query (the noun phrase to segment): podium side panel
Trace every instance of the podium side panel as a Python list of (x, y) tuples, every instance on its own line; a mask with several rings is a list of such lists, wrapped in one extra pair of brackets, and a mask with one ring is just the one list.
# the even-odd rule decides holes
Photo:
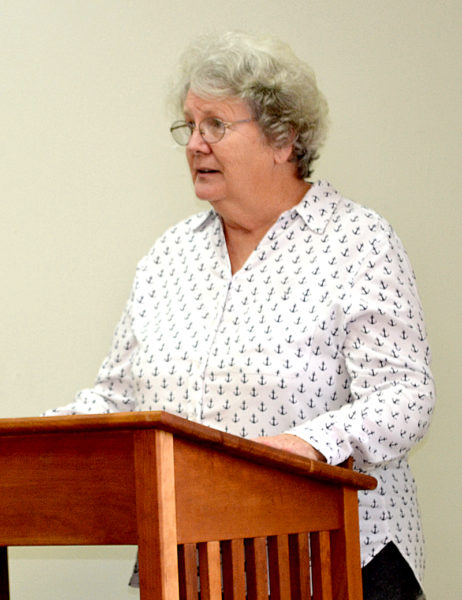
[(233, 456), (201, 444), (195, 444), (175, 438), (175, 478), (178, 542), (183, 543), (275, 535), (309, 531), (337, 529), (343, 525), (343, 504), (341, 488), (326, 482), (312, 480), (307, 476), (298, 475)]
[(129, 432), (85, 432), (85, 433), (6, 436), (0, 438), (0, 546), (25, 545), (120, 544), (136, 544), (135, 488), (133, 464), (133, 434)]

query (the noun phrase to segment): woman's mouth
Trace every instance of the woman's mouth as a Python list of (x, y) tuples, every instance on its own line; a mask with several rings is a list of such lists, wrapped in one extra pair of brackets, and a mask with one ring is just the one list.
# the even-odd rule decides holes
[(218, 173), (219, 171), (214, 169), (202, 168), (196, 170), (199, 175), (205, 175), (209, 174)]

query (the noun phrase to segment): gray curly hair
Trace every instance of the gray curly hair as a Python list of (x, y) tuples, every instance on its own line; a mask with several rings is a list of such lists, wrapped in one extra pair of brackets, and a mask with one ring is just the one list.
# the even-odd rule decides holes
[(272, 37), (252, 35), (240, 32), (229, 32), (223, 35), (206, 35), (195, 41), (182, 55), (179, 66), (177, 79), (172, 88), (170, 98), (176, 110), (182, 112), (185, 99), (189, 90), (203, 98), (238, 98), (247, 102), (267, 141), (278, 148), (293, 144), (292, 161), (296, 163), (298, 175), (303, 180), (312, 174), (312, 162), (319, 157), (319, 150), (326, 137), (327, 127), (327, 103), (317, 86), (315, 76), (310, 67), (296, 56), (288, 45)]

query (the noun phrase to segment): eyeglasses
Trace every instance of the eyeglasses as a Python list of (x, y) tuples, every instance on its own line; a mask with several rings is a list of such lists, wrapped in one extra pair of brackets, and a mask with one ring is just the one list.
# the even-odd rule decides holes
[[(244, 119), (231, 122), (225, 122), (215, 117), (207, 117), (200, 122), (198, 126), (200, 134), (205, 142), (209, 144), (213, 144), (222, 140), (228, 128), (235, 124), (251, 122), (254, 119)], [(180, 145), (185, 146), (187, 145), (194, 131), (197, 127), (195, 123), (182, 120), (178, 120), (173, 123), (170, 129), (173, 139)]]

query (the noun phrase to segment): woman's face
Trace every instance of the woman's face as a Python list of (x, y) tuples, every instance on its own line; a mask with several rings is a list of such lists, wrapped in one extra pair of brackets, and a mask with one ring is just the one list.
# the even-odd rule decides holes
[(209, 144), (200, 136), (198, 124), (206, 117), (215, 117), (225, 122), (252, 119), (251, 111), (245, 102), (233, 99), (225, 100), (202, 99), (189, 90), (184, 107), (185, 120), (196, 125), (186, 149), (187, 158), (196, 194), (198, 198), (214, 203), (225, 201), (240, 202), (257, 198), (270, 182), (275, 164), (275, 155), (277, 151), (268, 144), (255, 121), (236, 124), (227, 129), (223, 138), (217, 143)]

